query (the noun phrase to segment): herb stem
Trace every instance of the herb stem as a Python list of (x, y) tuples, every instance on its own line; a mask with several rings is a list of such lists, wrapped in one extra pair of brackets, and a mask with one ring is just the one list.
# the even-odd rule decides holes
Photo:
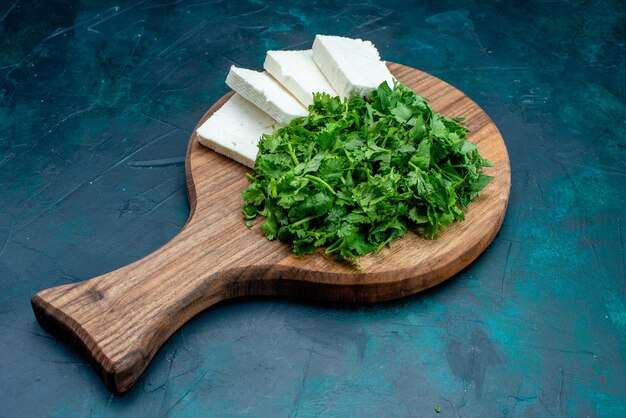
[(304, 177), (319, 184), (323, 186), (334, 195), (336, 195), (336, 193), (334, 189), (326, 182), (318, 177), (308, 174), (307, 173)]
[(409, 166), (410, 166), (414, 169), (419, 171), (419, 169), (415, 164), (410, 161), (408, 162)]
[(329, 254), (334, 252), (338, 250), (344, 244), (345, 240), (343, 239), (337, 239), (336, 241), (326, 248), (325, 253)]
[(288, 140), (287, 142), (288, 152), (292, 159), (292, 160), (296, 166), (299, 165), (299, 162), (295, 154), (291, 144)]
[(313, 219), (317, 217), (317, 215), (313, 215), (299, 220), (289, 225), (291, 227), (299, 226), (300, 225)]

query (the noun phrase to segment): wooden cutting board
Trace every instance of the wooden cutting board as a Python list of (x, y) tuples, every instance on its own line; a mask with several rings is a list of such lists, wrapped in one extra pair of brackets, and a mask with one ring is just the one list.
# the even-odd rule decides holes
[[(471, 131), (470, 140), (478, 145), (480, 153), (495, 164), (485, 172), (496, 177), (469, 208), (465, 221), (453, 225), (442, 233), (438, 240), (425, 240), (412, 233), (392, 243), (392, 247), (359, 259), (363, 269), (358, 271), (321, 252), (299, 258), (292, 255), (288, 245), (265, 239), (256, 226), (250, 230), (243, 225), (241, 192), (248, 184), (245, 174), (249, 169), (200, 145), (193, 131), (186, 156), (186, 175), (190, 208), (188, 221), (179, 234), (157, 251), (127, 266), (87, 281), (43, 290), (32, 297), (32, 305), (37, 319), (46, 329), (72, 344), (89, 360), (105, 384), (115, 393), (125, 392), (133, 386), (160, 347), (175, 331), (196, 314), (223, 300), (247, 295), (282, 295), (316, 300), (354, 302), (375, 302), (406, 296), (431, 287), (454, 275), (478, 257), (492, 241), (502, 224), (508, 202), (510, 186), (510, 164), (505, 144), (495, 125), (479, 106), (454, 87), (428, 74), (402, 65), (389, 63), (389, 68), (399, 80), (430, 100), (431, 105), (436, 111), (451, 117), (464, 116)], [(202, 123), (230, 97), (232, 91), (215, 103), (198, 124)]]

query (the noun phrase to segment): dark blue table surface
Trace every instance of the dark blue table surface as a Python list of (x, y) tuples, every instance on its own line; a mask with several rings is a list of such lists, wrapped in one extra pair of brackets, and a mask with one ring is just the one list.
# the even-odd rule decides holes
[[(377, 1), (336, 5), (332, 2), (200, 1), (111, 2), (3, 0), (0, 4), (0, 411), (2, 416), (309, 416), (461, 416), (468, 417), (527, 416), (626, 417), (626, 289), (625, 257), (626, 135), (626, 7), (624, 1), (460, 2)], [(487, 251), (472, 265), (434, 290), (390, 303), (358, 306), (315, 305), (277, 299), (244, 300), (221, 304), (199, 315), (170, 338), (133, 390), (124, 396), (111, 395), (82, 357), (44, 331), (35, 320), (28, 300), (40, 289), (87, 279), (115, 269), (154, 251), (178, 232), (188, 216), (183, 159), (192, 128), (210, 105), (228, 90), (223, 81), (231, 64), (260, 70), (266, 49), (308, 49), (316, 33), (362, 37), (375, 42), (384, 59), (420, 68), (458, 87), (484, 108), (499, 128), (509, 149), (512, 169), (511, 200), (502, 230)]]

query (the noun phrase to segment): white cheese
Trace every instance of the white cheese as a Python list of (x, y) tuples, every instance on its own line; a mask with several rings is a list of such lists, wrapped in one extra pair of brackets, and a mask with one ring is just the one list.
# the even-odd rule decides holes
[(307, 109), (293, 96), (266, 72), (259, 72), (247, 69), (239, 68), (232, 66), (229, 72), (226, 80), (226, 84), (246, 99), (271, 116), (280, 123), (287, 123), (294, 118), (308, 115)]
[(370, 41), (334, 36), (317, 35), (313, 44), (313, 59), (332, 86), (342, 98), (346, 97), (365, 96), (385, 81), (393, 88), (393, 78), (385, 64), (380, 58), (378, 51)]
[(264, 63), (264, 69), (268, 72), (303, 104), (307, 107), (313, 103), (313, 93), (317, 92), (326, 93), (332, 96), (337, 96), (337, 94), (323, 74), (314, 62), (312, 50), (279, 51), (268, 51)]
[(202, 144), (228, 157), (249, 167), (253, 167), (258, 150), (258, 143), (261, 136), (273, 132), (273, 126), (279, 127), (275, 120), (236, 92), (227, 102), (197, 129), (198, 140)]

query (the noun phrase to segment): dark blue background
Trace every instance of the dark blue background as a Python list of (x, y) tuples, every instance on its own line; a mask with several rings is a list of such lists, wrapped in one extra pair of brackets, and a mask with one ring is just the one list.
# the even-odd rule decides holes
[[(332, 2), (200, 1), (111, 2), (3, 0), (0, 11), (0, 416), (206, 415), (297, 416), (626, 416), (626, 277), (625, 273), (626, 87), (626, 8), (623, 1), (441, 2), (379, 1), (339, 5)], [(391, 303), (355, 307), (312, 305), (274, 299), (228, 302), (202, 313), (170, 338), (135, 388), (125, 396), (112, 396), (81, 357), (41, 329), (34, 319), (28, 299), (39, 290), (96, 276), (131, 262), (160, 247), (182, 227), (188, 214), (184, 174), (184, 156), (190, 132), (207, 108), (228, 90), (223, 81), (231, 64), (260, 70), (266, 49), (309, 48), (316, 33), (362, 37), (375, 42), (384, 59), (422, 69), (460, 88), (483, 107), (501, 130), (511, 155), (512, 195), (503, 228), (486, 253), (457, 276), (431, 291)]]

